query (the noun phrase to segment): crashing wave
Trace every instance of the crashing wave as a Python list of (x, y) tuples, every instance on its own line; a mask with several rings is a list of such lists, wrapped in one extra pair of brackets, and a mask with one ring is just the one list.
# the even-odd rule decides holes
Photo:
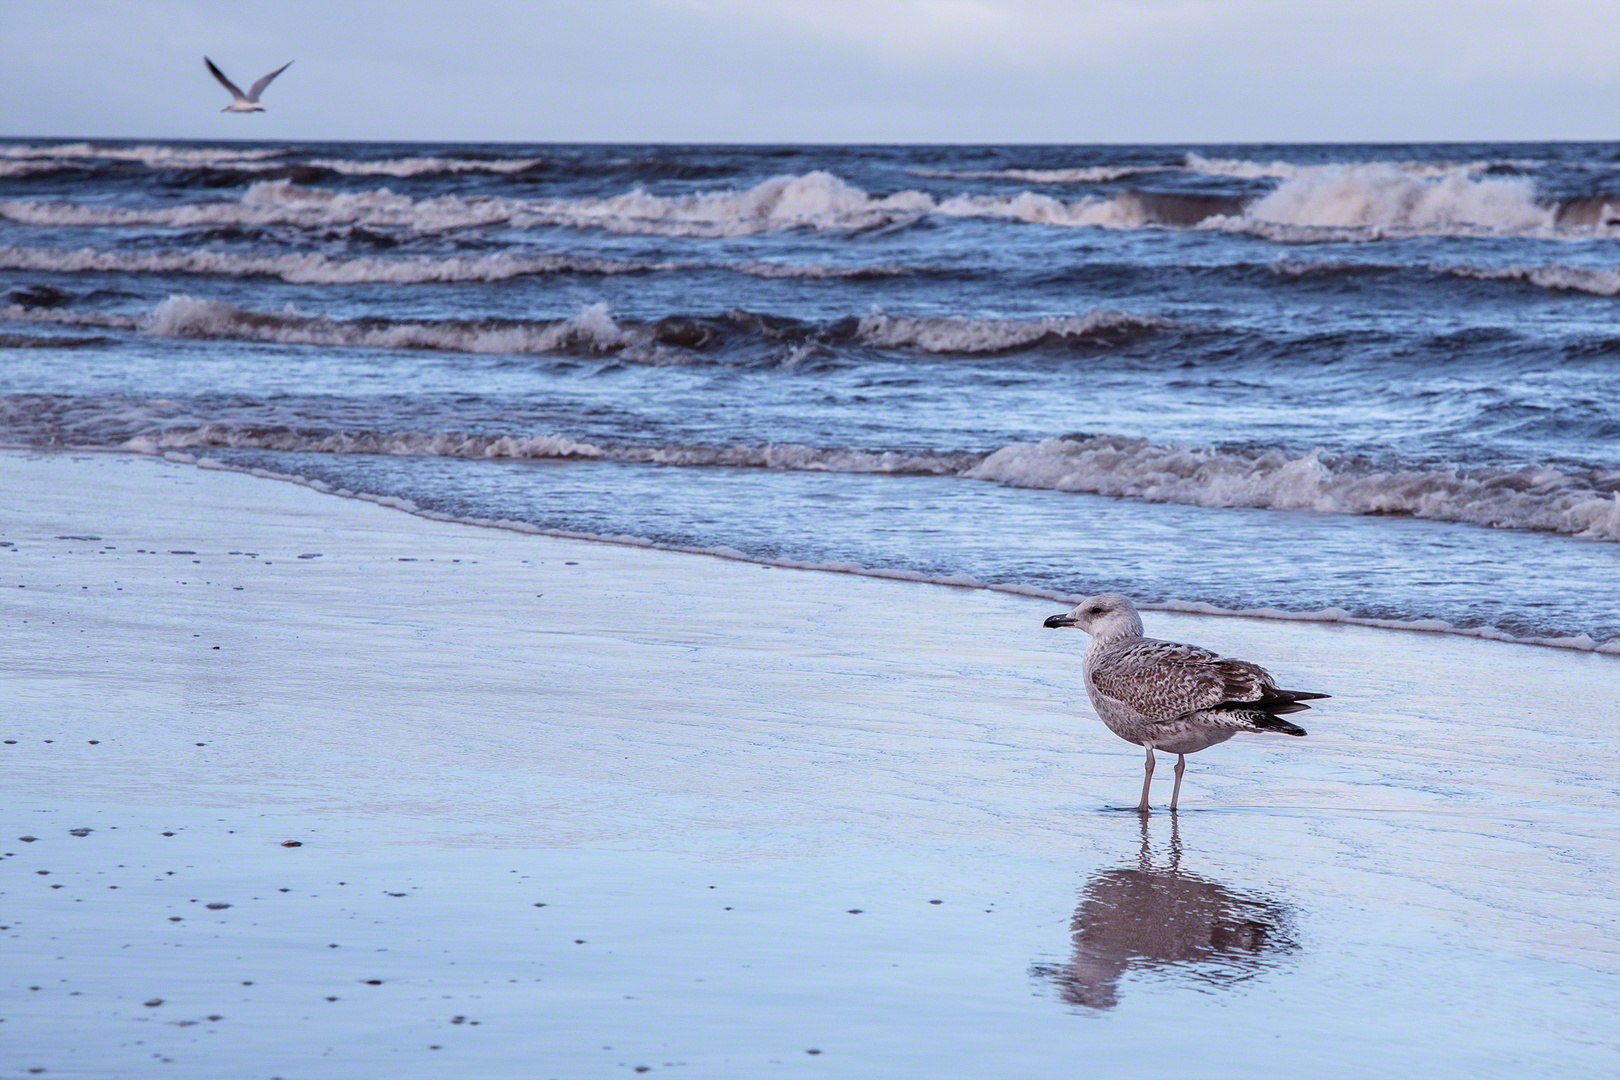
[(0, 179), (14, 179), (57, 172), (76, 167), (73, 163), (55, 161), (20, 160), (16, 161), (0, 161)]
[(510, 222), (522, 203), (501, 198), (446, 196), (417, 200), (382, 189), (362, 192), (342, 192), (296, 185), (282, 179), (254, 183), (240, 199), (151, 208), (122, 208), (68, 202), (0, 201), (0, 215), (24, 225), (55, 227), (157, 227), (176, 228), (296, 226), (330, 227), (360, 224), (432, 232)]
[[(1184, 165), (1186, 170), (1208, 176), (1239, 179), (1293, 179), (1321, 169), (1345, 166), (1304, 165), (1277, 160), (1263, 162), (1241, 159), (1207, 158), (1195, 153), (1188, 153)], [(1434, 179), (1452, 175), (1474, 175), (1498, 169), (1523, 167), (1534, 164), (1530, 162), (1495, 162), (1489, 161), (1445, 162), (1393, 161), (1347, 166), (1353, 168), (1371, 167), (1392, 169), (1413, 177)]]
[(1560, 265), (1532, 266), (1487, 267), (1462, 265), (1432, 267), (1435, 271), (1457, 277), (1482, 280), (1522, 282), (1548, 290), (1581, 292), (1604, 297), (1620, 296), (1620, 270)]
[(298, 185), (284, 179), (255, 182), (239, 200), (197, 203), (157, 208), (121, 208), (76, 203), (17, 200), (0, 201), (0, 216), (21, 224), (46, 227), (148, 227), (181, 228), (291, 226), (313, 228), (360, 226), (430, 233), (486, 226), (581, 228), (628, 234), (712, 238), (738, 237), (796, 229), (855, 232), (906, 224), (929, 215), (1017, 220), (1032, 224), (1121, 228), (1194, 224), (1212, 215), (1238, 213), (1240, 202), (1225, 197), (1128, 192), (1067, 202), (1040, 194), (958, 196), (939, 201), (915, 189), (875, 197), (826, 172), (776, 177), (747, 189), (676, 196), (654, 195), (639, 189), (609, 197), (534, 199), (448, 195), (418, 200), (389, 191), (340, 192)]
[(155, 337), (241, 340), (285, 344), (394, 349), (421, 349), (476, 353), (511, 354), (569, 352), (606, 353), (646, 343), (651, 335), (644, 329), (622, 327), (609, 316), (606, 304), (590, 305), (571, 318), (552, 321), (520, 322), (453, 320), (414, 322), (392, 322), (370, 319), (348, 321), (302, 314), (295, 311), (269, 312), (246, 310), (226, 302), (174, 296), (160, 305), (141, 325), (142, 332)]
[(275, 278), (294, 284), (428, 283), (493, 282), (528, 276), (555, 274), (615, 275), (685, 270), (720, 269), (768, 279), (867, 279), (901, 276), (917, 272), (909, 267), (886, 264), (871, 265), (795, 264), (757, 260), (735, 263), (646, 262), (561, 254), (454, 257), (336, 258), (317, 253), (250, 255), (201, 250), (149, 252), (119, 252), (85, 248), (74, 250), (0, 247), (0, 269), (61, 273), (140, 273)]
[(206, 448), (251, 449), (309, 453), (448, 457), (479, 460), (508, 459), (589, 459), (688, 467), (722, 466), (801, 471), (874, 474), (953, 475), (982, 459), (983, 454), (967, 452), (881, 451), (846, 448), (820, 448), (797, 444), (721, 445), (672, 445), (594, 444), (556, 435), (429, 434), (406, 432), (307, 433), (285, 428), (258, 429), (219, 424), (207, 424), (137, 436), (124, 443), (125, 448), (146, 452)]
[(626, 274), (683, 268), (679, 264), (640, 262), (556, 254), (534, 256), (355, 258), (335, 258), (317, 253), (276, 255), (245, 255), (213, 251), (113, 252), (90, 249), (70, 250), (0, 247), (0, 269), (66, 273), (168, 273), (244, 277), (273, 277), (294, 284), (316, 284), (497, 282), (525, 276), (564, 273), (603, 275)]
[(245, 309), (223, 301), (173, 296), (146, 315), (136, 316), (14, 304), (0, 309), (0, 319), (133, 330), (152, 336), (357, 348), (420, 349), (489, 354), (610, 353), (630, 362), (661, 364), (692, 362), (687, 350), (705, 348), (730, 331), (801, 346), (852, 341), (871, 348), (965, 355), (1004, 352), (1169, 328), (1176, 324), (1151, 316), (1103, 310), (1075, 316), (1014, 320), (898, 316), (877, 312), (820, 326), (735, 312), (706, 321), (674, 316), (653, 322), (621, 323), (611, 316), (605, 303), (590, 305), (571, 318), (555, 320), (452, 320), (394, 321), (372, 318), (345, 321), (288, 309), (279, 312)]
[[(1382, 467), (1317, 451), (1298, 455), (1277, 449), (1190, 448), (1116, 435), (1080, 435), (1007, 445), (993, 451), (804, 446), (799, 444), (724, 445), (616, 443), (552, 433), (313, 430), (273, 424), (211, 421), (178, 401), (12, 395), (0, 398), (0, 421), (7, 432), (29, 443), (121, 446), (152, 452), (221, 448), (333, 454), (370, 454), (488, 459), (594, 459), (685, 467), (725, 466), (821, 472), (950, 476), (1017, 487), (1216, 508), (1238, 508), (1352, 515), (1398, 515), (1482, 527), (1536, 531), (1620, 543), (1620, 470), (1556, 468), (1544, 465), (1463, 468), (1410, 464)], [(627, 333), (598, 311), (556, 325), (555, 332), (595, 344)]]
[(1279, 241), (1361, 240), (1406, 235), (1550, 234), (1559, 223), (1559, 208), (1537, 202), (1532, 182), (1523, 177), (1472, 177), (1456, 172), (1428, 179), (1385, 164), (1305, 168), (1271, 192), (1246, 205), (1240, 215), (1209, 218), (1202, 227), (1244, 232)]
[(1043, 344), (1099, 337), (1108, 333), (1168, 329), (1176, 325), (1161, 318), (1101, 309), (1079, 316), (1018, 320), (993, 320), (956, 317), (911, 317), (874, 312), (858, 320), (856, 339), (866, 346), (883, 349), (913, 349), (936, 354), (984, 354), (1026, 349)]
[(255, 166), (294, 153), (290, 148), (260, 149), (178, 147), (155, 145), (141, 145), (130, 147), (110, 146), (80, 142), (76, 143), (38, 146), (0, 146), (0, 158), (19, 160), (101, 160), (135, 162), (156, 168), (192, 168), (222, 166), (238, 169)]
[(963, 474), (969, 478), (1027, 487), (1211, 507), (1243, 507), (1362, 515), (1395, 514), (1497, 528), (1527, 529), (1620, 542), (1620, 472), (1572, 472), (1534, 465), (1511, 468), (1448, 469), (1418, 468), (1383, 470), (1330, 459), (1319, 451), (1295, 457), (1277, 450), (1247, 452), (1184, 448), (1118, 436), (1078, 436), (1003, 447)]
[(1580, 292), (1602, 297), (1620, 297), (1620, 270), (1614, 269), (1556, 264), (1537, 266), (1489, 266), (1462, 264), (1433, 264), (1423, 267), (1387, 263), (1348, 261), (1296, 261), (1279, 259), (1267, 266), (1271, 272), (1284, 278), (1333, 277), (1396, 273), (1404, 271), (1425, 270), (1430, 273), (1472, 280), (1517, 282), (1553, 291)]
[(1039, 184), (1096, 184), (1113, 182), (1134, 176), (1173, 170), (1174, 166), (1091, 166), (1055, 169), (1012, 168), (997, 170), (948, 170), (915, 168), (906, 170), (908, 174), (919, 178), (1011, 180)]
[(363, 160), (318, 158), (308, 161), (307, 165), (344, 175), (407, 178), (435, 175), (479, 174), (514, 175), (542, 167), (549, 163), (543, 158), (514, 158), (468, 159), (452, 157), (414, 157), (410, 158)]
[(289, 226), (327, 229), (356, 226), (433, 233), (486, 226), (578, 228), (629, 234), (708, 238), (740, 237), (793, 229), (856, 232), (907, 225), (930, 216), (1012, 220), (1035, 225), (1124, 229), (1188, 227), (1242, 232), (1279, 242), (1355, 241), (1418, 235), (1507, 235), (1586, 236), (1620, 223), (1620, 207), (1600, 195), (1550, 205), (1537, 200), (1532, 182), (1526, 177), (1475, 176), (1455, 170), (1430, 176), (1391, 164), (1298, 167), (1271, 192), (1247, 202), (1230, 195), (1126, 191), (1065, 201), (1033, 190), (1009, 194), (965, 194), (939, 199), (915, 189), (874, 196), (825, 171), (774, 177), (749, 188), (669, 196), (638, 189), (608, 197), (525, 199), (485, 195), (413, 199), (386, 189), (346, 192), (297, 185), (286, 179), (258, 181), (237, 200), (142, 208), (21, 200), (0, 201), (0, 217), (32, 226), (209, 228)]

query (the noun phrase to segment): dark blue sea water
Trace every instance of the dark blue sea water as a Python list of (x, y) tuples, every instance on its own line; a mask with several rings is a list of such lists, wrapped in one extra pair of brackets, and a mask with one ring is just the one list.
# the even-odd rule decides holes
[(1620, 147), (1613, 144), (1335, 146), (843, 147), (81, 143), (0, 140), (0, 441), (14, 445), (183, 453), (409, 500), (436, 512), (808, 563), (837, 563), (1067, 593), (1120, 589), (1148, 602), (1321, 612), (1620, 646)]

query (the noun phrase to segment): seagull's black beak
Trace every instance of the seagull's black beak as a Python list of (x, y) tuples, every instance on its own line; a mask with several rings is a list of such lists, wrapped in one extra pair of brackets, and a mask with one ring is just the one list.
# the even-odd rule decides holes
[(1074, 626), (1076, 622), (1075, 618), (1070, 614), (1064, 614), (1054, 615), (1046, 619), (1043, 625), (1047, 628), (1061, 628)]

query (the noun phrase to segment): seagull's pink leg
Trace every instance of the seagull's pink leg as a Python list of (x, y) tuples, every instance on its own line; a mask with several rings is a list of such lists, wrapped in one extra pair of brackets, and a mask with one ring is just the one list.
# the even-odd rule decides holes
[(1155, 765), (1155, 759), (1152, 744), (1146, 746), (1145, 774), (1141, 797), (1138, 807), (1138, 812), (1146, 814), (1149, 810), (1149, 791)]
[(1185, 768), (1185, 755), (1178, 754), (1177, 763), (1174, 770), (1175, 780), (1170, 808), (1171, 812), (1176, 812), (1182, 778)]

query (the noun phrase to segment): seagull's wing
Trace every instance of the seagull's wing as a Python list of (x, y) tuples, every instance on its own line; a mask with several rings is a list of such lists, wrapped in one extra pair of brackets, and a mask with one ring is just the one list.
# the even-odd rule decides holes
[(257, 103), (261, 94), (275, 78), (289, 67), (293, 61), (288, 62), (281, 67), (263, 76), (253, 83), (245, 98), (251, 103)]
[(237, 86), (229, 80), (211, 60), (205, 56), (205, 64), (214, 77), (229, 91), (235, 100), (249, 100)]
[(1244, 661), (1227, 659), (1200, 647), (1141, 638), (1110, 651), (1092, 672), (1092, 683), (1101, 694), (1121, 702), (1152, 721), (1163, 722), (1200, 710), (1251, 702), (1265, 712), (1295, 711), (1308, 707), (1295, 703), (1290, 692), (1278, 691), (1270, 674), (1258, 666)]

